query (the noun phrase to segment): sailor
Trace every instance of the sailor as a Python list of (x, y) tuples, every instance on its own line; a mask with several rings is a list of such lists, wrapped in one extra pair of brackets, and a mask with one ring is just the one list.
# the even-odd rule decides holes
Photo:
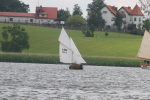
[(71, 68), (72, 63), (71, 65), (70, 63), (69, 68)]

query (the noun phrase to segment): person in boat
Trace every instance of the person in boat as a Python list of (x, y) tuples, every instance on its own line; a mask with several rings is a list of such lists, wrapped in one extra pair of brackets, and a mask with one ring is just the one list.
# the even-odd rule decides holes
[(71, 63), (69, 66), (69, 69), (72, 65)]
[(147, 63), (146, 59), (145, 61), (144, 59), (144, 63)]

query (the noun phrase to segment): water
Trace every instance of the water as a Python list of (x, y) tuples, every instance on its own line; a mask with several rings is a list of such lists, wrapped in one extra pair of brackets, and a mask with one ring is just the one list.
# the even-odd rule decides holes
[(129, 68), (121, 67), (88, 66), (84, 66), (84, 70), (69, 70), (67, 65), (40, 64), (15, 63), (0, 63), (0, 100), (146, 100), (150, 99), (150, 70), (147, 70), (139, 68), (133, 68), (127, 67)]

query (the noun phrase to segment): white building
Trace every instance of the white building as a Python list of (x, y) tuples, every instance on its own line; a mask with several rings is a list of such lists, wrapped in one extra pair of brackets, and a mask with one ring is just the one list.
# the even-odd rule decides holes
[(36, 7), (36, 13), (28, 13), (12, 12), (0, 12), (0, 22), (10, 22), (25, 23), (35, 23), (40, 24), (49, 23), (53, 23), (56, 18), (57, 20), (57, 8), (53, 7), (45, 7), (39, 6), (41, 7)]
[(106, 25), (108, 25), (112, 27), (116, 26), (114, 24), (115, 17), (118, 11), (122, 16), (123, 18), (123, 24), (122, 28), (126, 28), (130, 25), (133, 24), (137, 27), (135, 28), (140, 28), (138, 27), (142, 28), (143, 24), (143, 21), (144, 15), (141, 11), (138, 5), (136, 4), (134, 8), (133, 9), (132, 11), (131, 7), (123, 7), (125, 6), (121, 7), (117, 12), (117, 7), (107, 5), (104, 7), (103, 7), (101, 11), (103, 19), (106, 21)]
[(106, 5), (106, 6), (102, 8), (101, 12), (102, 16), (106, 23), (105, 25), (107, 26), (111, 26), (109, 27), (113, 28), (115, 27), (114, 23), (117, 12), (117, 7), (108, 5)]

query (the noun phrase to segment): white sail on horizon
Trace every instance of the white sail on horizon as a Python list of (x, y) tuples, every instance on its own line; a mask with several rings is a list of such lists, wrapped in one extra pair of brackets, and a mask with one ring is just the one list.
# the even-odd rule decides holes
[(86, 63), (79, 52), (71, 37), (70, 38), (63, 27), (62, 28), (58, 41), (60, 42), (59, 46), (59, 50), (60, 62), (67, 63), (76, 63), (77, 64)]
[(150, 61), (150, 33), (149, 32), (145, 30), (145, 31), (142, 41), (140, 48), (138, 52), (137, 57), (143, 59), (149, 59)]

